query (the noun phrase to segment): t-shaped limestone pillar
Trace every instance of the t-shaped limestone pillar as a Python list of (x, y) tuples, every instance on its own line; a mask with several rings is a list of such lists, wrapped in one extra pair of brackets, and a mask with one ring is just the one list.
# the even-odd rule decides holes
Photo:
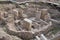
[(45, 20), (46, 22), (50, 17), (50, 16), (47, 9), (41, 9), (41, 19)]
[(18, 19), (19, 15), (19, 14), (17, 9), (13, 9), (13, 11), (15, 19)]
[(32, 21), (26, 18), (24, 20), (23, 27), (27, 30), (31, 30), (32, 25)]
[(26, 14), (22, 14), (24, 13), (23, 9), (19, 9), (18, 11), (19, 15), (19, 18), (23, 18), (23, 19), (27, 17), (27, 15)]
[(7, 19), (8, 23), (14, 23), (14, 18), (11, 16), (10, 15)]
[(8, 28), (7, 26), (8, 29), (13, 31), (17, 31), (15, 27), (16, 27), (14, 21), (14, 17), (12, 15), (8, 15), (10, 16), (7, 18), (7, 24)]
[(37, 11), (36, 16), (36, 20), (40, 20), (41, 12), (42, 11)]

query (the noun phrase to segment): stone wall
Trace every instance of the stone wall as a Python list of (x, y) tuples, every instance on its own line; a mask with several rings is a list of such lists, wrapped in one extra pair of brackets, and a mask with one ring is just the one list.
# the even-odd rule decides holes
[[(60, 0), (13, 0), (14, 1), (20, 2), (31, 1), (39, 2), (40, 1), (47, 2), (47, 1), (55, 3), (60, 3)], [(12, 1), (12, 0), (11, 0), (11, 1)]]

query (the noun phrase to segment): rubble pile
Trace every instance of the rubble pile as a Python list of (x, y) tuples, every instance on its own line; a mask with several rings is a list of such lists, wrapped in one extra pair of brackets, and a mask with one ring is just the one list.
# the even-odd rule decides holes
[[(50, 8), (48, 6), (44, 7), (44, 5), (37, 4), (33, 3), (27, 3), (24, 5), (22, 4), (21, 6), (20, 4), (18, 8), (15, 4), (0, 4), (0, 30), (1, 28), (0, 32), (1, 36), (0, 37), (1, 40), (49, 40), (43, 36), (45, 35), (48, 36), (46, 34), (50, 32), (48, 31), (52, 29), (53, 22), (59, 23), (57, 22), (59, 21), (52, 19), (51, 14), (50, 10), (49, 12)], [(59, 22), (60, 24), (60, 21)]]

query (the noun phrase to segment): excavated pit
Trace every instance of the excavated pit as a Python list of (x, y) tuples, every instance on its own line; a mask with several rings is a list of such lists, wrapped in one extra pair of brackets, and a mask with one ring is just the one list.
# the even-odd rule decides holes
[[(58, 8), (56, 6), (48, 4), (49, 3), (37, 2), (31, 2), (23, 3), (19, 4), (21, 5), (10, 2), (0, 2), (0, 28), (3, 30), (0, 30), (1, 31), (3, 32), (0, 32), (1, 33), (3, 33), (0, 37), (1, 40), (5, 40), (3, 39), (8, 40), (37, 40), (36, 37), (37, 35), (40, 39), (40, 35), (43, 34), (48, 38), (50, 39), (50, 36), (47, 34), (54, 34), (55, 35), (59, 30), (60, 32), (60, 26), (59, 28), (60, 24), (59, 26), (60, 22), (60, 12)], [(3, 35), (5, 36), (2, 36)]]

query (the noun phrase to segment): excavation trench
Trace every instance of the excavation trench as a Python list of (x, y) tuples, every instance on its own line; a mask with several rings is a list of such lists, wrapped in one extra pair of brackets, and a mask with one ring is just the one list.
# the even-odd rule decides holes
[[(47, 35), (50, 32), (52, 31), (52, 33), (55, 33), (55, 32), (53, 32), (53, 31), (55, 31), (55, 29), (57, 30), (56, 32), (58, 31), (60, 31), (60, 29), (59, 30), (57, 30), (57, 28), (60, 28), (59, 26), (60, 26), (59, 24), (60, 24), (60, 12), (59, 9), (58, 9), (59, 7), (57, 7), (57, 5), (54, 4), (52, 6), (50, 3), (43, 3), (43, 2), (25, 2), (25, 3), (17, 3), (18, 2), (6, 1), (5, 2), (3, 1), (3, 2), (0, 2), (0, 4), (1, 6), (0, 6), (0, 12), (1, 14), (0, 14), (0, 19), (1, 21), (0, 22), (1, 27), (3, 25), (3, 27), (2, 28), (4, 29), (5, 32), (10, 35), (16, 36), (23, 39), (22, 40), (26, 39), (25, 40), (30, 40), (30, 39), (34, 39), (36, 36), (39, 36), (40, 37), (41, 34)], [(3, 25), (3, 22), (5, 22), (5, 24)], [(44, 13), (46, 13), (45, 15)], [(4, 20), (2, 21), (2, 20)], [(56, 28), (54, 29), (54, 28)]]

